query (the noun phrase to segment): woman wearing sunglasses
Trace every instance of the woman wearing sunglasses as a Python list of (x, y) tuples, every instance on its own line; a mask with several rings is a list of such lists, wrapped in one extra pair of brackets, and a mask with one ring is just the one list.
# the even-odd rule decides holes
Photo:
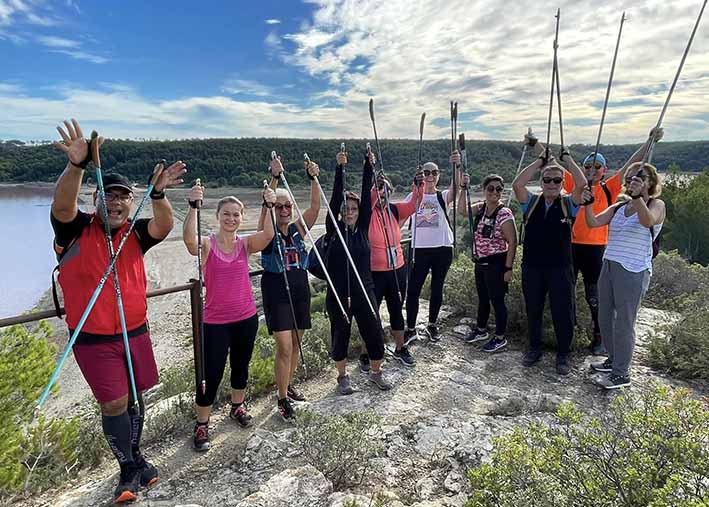
[[(407, 321), (407, 329), (404, 334), (406, 345), (417, 338), (416, 325), (418, 314), (420, 294), (427, 276), (431, 272), (431, 294), (426, 332), (432, 342), (440, 342), (440, 335), (437, 326), (437, 321), (442, 304), (444, 281), (453, 259), (453, 238), (450, 220), (447, 211), (457, 190), (453, 184), (453, 177), (449, 189), (440, 192), (437, 187), (440, 175), (439, 167), (434, 162), (428, 162), (423, 165), (423, 197), (415, 215), (416, 225), (415, 242), (412, 238), (412, 246), (415, 250), (415, 261), (412, 268), (406, 301)], [(461, 157), (457, 151), (451, 155), (450, 162), (458, 169), (457, 180), (461, 181), (460, 165)], [(412, 199), (411, 193), (406, 200)]]
[[(482, 183), (485, 201), (472, 205), (472, 210), (474, 235), (472, 239), (475, 265), (475, 279), (478, 298), (477, 327), (470, 335), (465, 338), (466, 344), (489, 340), (481, 349), (485, 352), (492, 353), (500, 350), (507, 346), (505, 335), (507, 323), (507, 310), (505, 299), (512, 274), (517, 245), (516, 227), (512, 211), (502, 203), (502, 195), (504, 184), (504, 179), (495, 173), (485, 177)], [(487, 327), (492, 302), (495, 313), (495, 335), (488, 340)], [(459, 199), (458, 212), (467, 217), (468, 213), (466, 199)], [(470, 178), (466, 173), (462, 180), (461, 189), (467, 188)]]
[[(665, 203), (659, 199), (661, 187), (656, 168), (651, 165), (640, 162), (632, 165), (628, 168), (624, 191), (626, 196), (620, 201), (596, 215), (590, 206), (585, 206), (585, 218), (590, 227), (608, 226), (609, 234), (599, 281), (599, 322), (609, 357), (603, 362), (590, 365), (596, 371), (610, 374), (601, 385), (607, 389), (616, 389), (630, 385), (629, 371), (635, 342), (635, 332), (634, 327), (641, 301), (648, 287), (652, 273), (653, 242), (660, 232), (665, 218)], [(588, 200), (592, 194), (586, 188), (583, 197)]]
[[(373, 316), (367, 298), (377, 310), (371, 266), (371, 255), (369, 239), (370, 222), (372, 218), (371, 193), (375, 160), (374, 154), (370, 151), (365, 156), (362, 178), (362, 197), (353, 192), (344, 192), (344, 167), (347, 163), (347, 153), (339, 152), (336, 157), (337, 163), (335, 180), (330, 205), (334, 213), (341, 209), (339, 218), (334, 224), (328, 215), (326, 222), (327, 234), (331, 239), (325, 255), (325, 262), (340, 300), (347, 306), (351, 299), (348, 311), (349, 323), (344, 317), (330, 286), (327, 291), (326, 306), (331, 325), (331, 354), (338, 373), (337, 384), (338, 393), (348, 396), (354, 392), (346, 368), (347, 356), (351, 332), (351, 321), (356, 320), (369, 360), (369, 380), (382, 390), (392, 389), (391, 383), (384, 377), (381, 366), (384, 355), (384, 336), (378, 313)], [(336, 235), (335, 227), (339, 228), (366, 290), (364, 294), (349, 263), (342, 243)]]
[[(300, 222), (293, 219), (293, 204), (287, 191), (283, 189), (277, 189), (278, 181), (284, 170), (280, 158), (270, 161), (271, 179), (270, 188), (276, 190), (277, 200), (274, 206), (277, 232), (272, 241), (262, 250), (261, 261), (264, 272), (260, 279), (265, 319), (269, 333), (275, 337), (276, 351), (274, 368), (278, 394), (277, 408), (285, 421), (291, 420), (296, 416), (289, 400), (304, 401), (304, 397), (292, 384), (299, 357), (299, 342), (303, 337), (305, 330), (311, 328), (310, 302), (311, 298), (307, 269), (308, 256), (304, 240), (305, 233)], [(315, 224), (320, 210), (320, 198), (318, 186), (313, 178), (311, 183), (309, 208), (302, 213), (309, 230)], [(271, 220), (270, 211), (263, 207), (257, 227), (261, 229)], [(310, 161), (305, 168), (308, 175), (312, 178), (319, 176), (319, 166)], [(285, 269), (288, 280), (296, 322), (291, 311), (291, 302), (286, 287), (283, 274)]]
[[(572, 197), (562, 192), (564, 170), (551, 155), (547, 147), (539, 158), (520, 172), (513, 182), (514, 195), (520, 203), (523, 216), (523, 243), (522, 284), (527, 314), (530, 348), (523, 360), (524, 366), (531, 366), (540, 360), (542, 353), (542, 323), (547, 293), (549, 294), (550, 304), (557, 344), (556, 370), (559, 375), (570, 374), (569, 354), (573, 335), (574, 309), (574, 286), (571, 250), (571, 229), (580, 204), (582, 191), (586, 184), (586, 179), (580, 168), (570, 160), (569, 167), (576, 183)], [(537, 171), (541, 172), (541, 193), (535, 194), (528, 190), (527, 186)]]
[[(231, 403), (230, 418), (245, 428), (251, 424), (251, 417), (247, 412), (244, 401), (248, 377), (248, 369), (258, 329), (258, 316), (249, 274), (248, 256), (265, 248), (273, 239), (274, 231), (270, 221), (265, 222), (262, 231), (245, 237), (236, 235), (243, 221), (244, 204), (234, 196), (223, 197), (217, 204), (218, 231), (198, 241), (196, 213), (198, 205), (204, 198), (204, 187), (196, 184), (189, 193), (189, 208), (183, 227), (183, 240), (190, 254), (196, 256), (200, 248), (206, 295), (204, 306), (204, 376), (206, 383), (206, 392), (202, 392), (201, 385), (196, 388), (196, 407), (197, 419), (193, 436), (193, 443), (196, 450), (205, 451), (209, 449), (208, 423), (212, 405), (216, 397), (228, 356), (231, 369)], [(266, 188), (263, 195), (264, 203), (272, 206), (276, 200), (275, 191)]]

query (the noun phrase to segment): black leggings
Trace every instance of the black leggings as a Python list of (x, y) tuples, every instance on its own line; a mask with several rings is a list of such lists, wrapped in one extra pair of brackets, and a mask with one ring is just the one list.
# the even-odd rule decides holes
[(228, 354), (231, 370), (231, 388), (239, 390), (246, 389), (248, 376), (248, 369), (252, 354), (258, 329), (258, 316), (256, 315), (241, 321), (223, 324), (214, 324), (204, 323), (204, 348), (206, 393), (202, 394), (202, 390), (198, 380), (196, 388), (196, 404), (201, 407), (209, 407), (214, 403), (223, 375)]
[[(374, 317), (370, 308), (363, 296), (359, 287), (353, 288), (351, 312), (351, 318), (349, 324), (345, 319), (332, 291), (328, 289), (326, 299), (326, 306), (331, 325), (331, 358), (336, 361), (346, 360), (351, 334), (351, 323), (352, 319), (356, 320), (361, 337), (365, 344), (367, 353), (371, 360), (381, 360), (384, 355), (384, 337), (378, 313)], [(371, 301), (375, 300), (373, 291), (369, 290), (368, 295)], [(354, 292), (355, 290), (359, 291), (359, 297)]]
[(420, 294), (429, 271), (431, 272), (431, 294), (429, 308), (429, 323), (436, 323), (443, 300), (443, 287), (446, 275), (452, 263), (453, 257), (453, 247), (438, 247), (436, 248), (416, 248), (415, 253), (415, 261), (411, 275), (411, 281), (409, 286), (406, 304), (407, 318), (407, 327), (412, 330), (416, 325), (418, 314)]
[(506, 331), (508, 316), (505, 300), (505, 296), (507, 292), (507, 284), (504, 280), (505, 266), (507, 252), (479, 260), (475, 265), (475, 280), (478, 298), (477, 327), (484, 330), (487, 326), (492, 303), (495, 313), (495, 334), (502, 337)]
[(600, 334), (600, 330), (598, 322), (598, 312), (599, 304), (598, 283), (603, 263), (603, 257), (605, 250), (605, 245), (594, 245), (572, 244), (572, 251), (574, 270), (574, 281), (577, 281), (579, 272), (582, 273), (586, 300), (592, 317), (595, 337)]
[(375, 287), (374, 290), (377, 310), (381, 304), (383, 299), (386, 299), (387, 307), (389, 313), (391, 329), (395, 331), (404, 331), (403, 302), (406, 292), (406, 267), (405, 265), (393, 272), (391, 270), (379, 272), (372, 272)]

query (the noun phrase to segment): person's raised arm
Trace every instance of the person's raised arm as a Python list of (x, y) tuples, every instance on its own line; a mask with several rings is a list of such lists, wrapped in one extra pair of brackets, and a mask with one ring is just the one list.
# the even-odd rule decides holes
[[(78, 213), (78, 198), (85, 168), (90, 157), (89, 146), (77, 120), (72, 118), (71, 122), (64, 120), (66, 130), (61, 127), (56, 128), (62, 138), (62, 142), (56, 141), (52, 143), (66, 154), (68, 161), (67, 165), (57, 181), (50, 213), (58, 222), (67, 223), (72, 222)], [(103, 137), (98, 137), (95, 142), (99, 142), (99, 147), (103, 142)]]
[[(460, 153), (456, 150), (452, 154), (449, 159), (449, 163), (454, 167), (455, 173), (455, 178), (451, 178), (451, 183), (449, 187), (449, 191), (446, 195), (446, 204), (450, 204), (457, 196), (458, 190), (458, 186), (460, 183), (462, 178), (461, 163), (461, 157)], [(457, 185), (453, 183), (457, 183)]]
[[(615, 213), (615, 211), (622, 203), (617, 203), (610, 206), (600, 213), (594, 215), (593, 206), (588, 205), (583, 207), (587, 226), (590, 228), (602, 227), (609, 224)], [(582, 202), (589, 202), (592, 198), (593, 194), (589, 188), (584, 188), (581, 196)]]
[[(344, 198), (343, 194), (344, 188), (344, 167), (348, 162), (346, 153), (342, 152), (338, 152), (336, 159), (337, 163), (334, 184), (330, 201), (330, 208), (335, 217), (340, 213)], [(334, 234), (337, 224), (332, 222), (329, 213), (326, 219), (326, 230), (328, 234)]]
[[(275, 234), (273, 220), (271, 219), (265, 219), (263, 229), (247, 237), (246, 242), (247, 251), (249, 254), (259, 252), (268, 246), (272, 241)], [(277, 199), (275, 191), (269, 187), (264, 189), (263, 196), (263, 201), (268, 212), (271, 213)]]
[(372, 188), (374, 176), (374, 165), (376, 161), (374, 154), (370, 151), (365, 157), (363, 165), (362, 181), (361, 200), (358, 221), (358, 227), (362, 227), (364, 231), (368, 231), (372, 213), (372, 202), (370, 189)]
[(642, 197), (643, 195), (647, 197), (648, 191), (648, 180), (635, 176), (632, 180), (628, 188), (628, 193), (633, 199), (638, 216), (638, 220), (640, 224), (646, 227), (651, 228), (664, 221), (666, 209), (664, 201), (657, 199), (653, 199), (649, 206)]
[(420, 205), (423, 195), (422, 189), (423, 181), (423, 173), (421, 169), (416, 171), (412, 185), (411, 193), (409, 197), (403, 201), (394, 204), (397, 208), (399, 219), (398, 218), (399, 225), (403, 225), (407, 219), (417, 211)]
[[(271, 180), (268, 187), (275, 191), (278, 186), (278, 181), (280, 177), (284, 170), (280, 158), (276, 158), (271, 160), (269, 164), (271, 176)], [(257, 230), (263, 230), (264, 222), (267, 217), (268, 211), (265, 207), (262, 206), (257, 224)]]
[(574, 182), (574, 187), (572, 193), (572, 198), (575, 204), (583, 204), (582, 197), (583, 189), (587, 184), (587, 180), (583, 172), (565, 147), (563, 148), (561, 153), (560, 160), (566, 163), (570, 174), (572, 175)]
[(317, 164), (311, 161), (306, 163), (306, 172), (311, 180), (310, 191), (310, 207), (303, 212), (303, 217), (307, 225), (308, 229), (312, 228), (318, 217), (320, 210), (321, 203), (319, 191), (315, 178), (319, 177), (319, 168)]
[(181, 161), (177, 161), (166, 169), (161, 162), (157, 165), (151, 180), (154, 184), (154, 188), (150, 195), (152, 202), (153, 216), (148, 223), (148, 233), (152, 238), (160, 240), (164, 239), (170, 232), (174, 226), (173, 211), (169, 201), (165, 195), (165, 190), (183, 183), (182, 176), (187, 172), (185, 164)]
[(642, 161), (648, 149), (652, 146), (653, 142), (659, 142), (664, 135), (664, 129), (660, 128), (655, 136), (655, 127), (650, 132), (648, 138), (642, 146), (635, 151), (618, 172), (621, 183), (625, 181), (627, 169), (633, 164)]
[[(197, 206), (201, 206), (203, 202), (204, 192), (204, 188), (199, 183), (194, 185), (190, 191), (188, 199), (189, 205), (183, 224), (183, 241), (189, 253), (195, 257), (198, 253), (198, 242), (197, 225), (196, 221), (197, 217)], [(202, 248), (204, 248), (204, 244), (207, 238), (202, 238)]]
[(522, 204), (527, 202), (529, 193), (526, 187), (536, 173), (546, 162), (543, 156), (537, 159), (522, 170), (513, 181), (512, 186), (516, 200)]

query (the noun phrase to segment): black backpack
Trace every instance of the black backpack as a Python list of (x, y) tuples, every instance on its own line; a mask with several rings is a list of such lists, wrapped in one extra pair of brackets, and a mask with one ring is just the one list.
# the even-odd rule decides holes
[(308, 272), (312, 275), (321, 280), (326, 280), (324, 269), (314, 251), (317, 248), (324, 262), (327, 263), (330, 249), (330, 246), (335, 233), (329, 234), (326, 233), (319, 237), (315, 242), (314, 247), (308, 252)]
[[(655, 234), (655, 226), (649, 227), (652, 238), (652, 259), (655, 259), (659, 253), (661, 249), (661, 245), (662, 229), (660, 229), (659, 233)], [(613, 212), (614, 215), (624, 206), (631, 201), (626, 201), (617, 206), (616, 207)], [(653, 199), (649, 198), (647, 205), (649, 206)]]

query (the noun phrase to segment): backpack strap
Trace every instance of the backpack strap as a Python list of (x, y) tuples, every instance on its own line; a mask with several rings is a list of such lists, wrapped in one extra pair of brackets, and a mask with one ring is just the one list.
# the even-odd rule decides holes
[(436, 193), (438, 202), (442, 210), (449, 227), (452, 231), (451, 223), (448, 214), (447, 210), (447, 206), (443, 197), (443, 195), (441, 191), (437, 191)]
[(613, 204), (610, 191), (607, 186), (604, 180), (600, 184), (600, 185), (605, 195), (607, 200), (608, 206), (610, 206)]

